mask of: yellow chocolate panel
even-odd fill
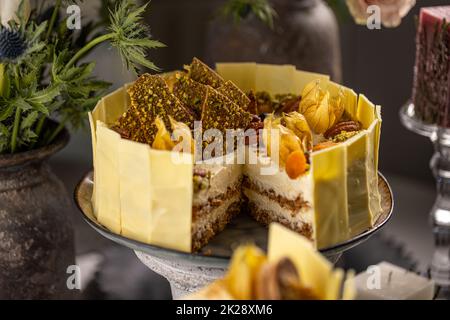
[[[89,112],[88,115],[91,133],[92,154],[93,158],[94,176],[94,182],[96,179],[95,177],[97,172],[95,169],[96,165],[96,126],[91,112]],[[91,201],[93,208],[93,213],[96,218],[96,214],[97,210],[96,208],[98,208],[97,203],[95,186],[94,185]]]
[[[347,187],[349,191],[348,194],[348,211],[349,215],[348,219],[350,236],[352,237],[357,235],[372,227],[373,223],[372,215],[370,211],[369,198],[370,189],[367,176],[369,163],[367,155],[367,147],[369,143],[367,132],[363,132],[348,141],[345,144],[347,148]]]
[[[192,200],[193,196],[193,156],[189,154],[170,152],[150,149],[150,156],[151,175],[152,189],[151,195],[152,203],[152,244],[187,252],[191,251]]]
[[[120,138],[119,134],[107,128],[104,123],[97,121],[96,150],[96,155],[98,179],[95,183],[97,202],[95,209],[97,218],[99,222],[110,230],[118,234],[121,234],[121,215],[119,169],[119,153],[118,153]]]
[[[358,98],[358,96],[354,90],[344,87],[345,99],[345,110],[350,114],[352,118],[356,118],[357,114]]]
[[[376,108],[376,117],[378,121],[376,130],[375,135],[375,144],[374,148],[375,152],[374,158],[375,162],[375,167],[378,172],[379,154],[379,153],[381,134],[382,121],[381,112],[381,106],[377,105]]]
[[[381,198],[378,187],[378,168],[376,167],[377,163],[375,158],[378,151],[379,150],[375,150],[375,146],[377,139],[377,128],[379,128],[379,121],[375,120],[368,129],[367,160],[367,174],[369,190],[370,190],[369,196],[370,196],[369,200],[370,210],[372,214],[374,223],[377,221],[382,211],[381,208]]]
[[[254,91],[256,86],[255,82],[256,76],[256,63],[217,63],[216,66],[216,70],[225,80],[229,80],[238,86],[241,90],[245,92]]]
[[[342,90],[342,92],[344,96],[343,101],[345,109],[352,117],[353,118],[357,118],[358,96],[353,90],[341,85],[334,82],[330,81],[326,89],[330,92],[330,97],[336,97]]]
[[[357,120],[361,122],[363,126],[364,129],[368,129],[372,123],[373,123],[376,118],[376,111],[375,107],[364,95],[360,94],[359,97],[358,101],[357,114]]]
[[[191,252],[191,229],[192,217],[191,213],[192,207],[192,182],[190,186],[170,188],[161,188],[154,186],[151,197],[152,199],[152,217],[151,244],[158,245],[167,248],[178,250],[185,252]]]
[[[347,150],[344,144],[318,152],[312,154],[312,158],[314,185],[315,230],[317,246],[319,249],[324,248],[348,239],[348,218],[347,173]]]
[[[192,186],[193,172],[193,155],[184,153],[164,151],[152,149],[150,149],[151,169],[151,174],[152,184],[154,187],[167,188],[175,188],[188,186]]]
[[[332,268],[332,264],[318,253],[315,250],[311,243],[307,239],[292,231],[278,224],[274,223],[269,226],[268,260],[274,262],[282,258],[289,257],[296,266],[303,284],[307,287],[315,288],[319,297],[326,297]]]
[[[119,156],[120,166],[119,170],[120,178],[120,197],[122,225],[122,235],[138,241],[147,243],[151,243],[152,222],[152,203],[151,198],[152,186],[151,182],[150,149],[148,145],[142,144],[127,140],[121,139],[119,145]]]
[[[293,82],[291,88],[291,93],[295,94],[300,95],[307,84],[311,82],[316,80],[320,80],[321,87],[325,89],[327,88],[330,77],[327,75],[297,70],[294,73]]]
[[[125,88],[123,87],[119,89],[104,97],[95,108],[92,113],[94,121],[100,120],[107,125],[113,125],[127,109],[129,105],[129,98]]]
[[[264,91],[268,92],[273,95],[278,94],[284,94],[287,90],[291,88],[294,81],[295,66],[289,65],[279,65],[257,64],[256,69],[256,86],[255,90],[258,92]]]

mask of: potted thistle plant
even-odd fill
[[[104,23],[85,22],[81,30],[69,30],[64,9],[71,3],[62,0],[50,1],[11,0],[0,2],[0,13],[2,25],[0,25],[0,276],[0,299],[17,298],[31,299],[66,298],[72,296],[66,284],[68,267],[74,264],[73,232],[68,217],[63,213],[70,204],[65,189],[46,163],[47,159],[65,146],[69,139],[66,127],[70,125],[75,128],[81,127],[85,121],[87,112],[91,110],[108,88],[109,84],[92,76],[95,62],[87,62],[82,59],[100,44],[107,43],[118,50],[126,67],[136,73],[141,66],[154,70],[158,68],[145,57],[148,49],[162,47],[161,43],[151,39],[147,28],[141,18],[147,6],[138,6],[131,0],[110,1],[102,0]]]

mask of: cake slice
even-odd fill
[[[263,168],[267,168],[273,164],[269,158],[260,157],[257,164],[246,164],[244,171],[243,192],[248,201],[248,212],[255,220],[266,226],[273,222],[277,222],[313,241],[315,240],[314,230],[313,187],[313,178],[310,172],[295,180],[290,178],[284,169],[280,169],[273,167],[276,174],[270,175],[261,174]]]
[[[205,245],[217,234],[222,231],[235,215],[240,213],[243,201],[241,187],[242,189],[242,166],[233,164],[227,165],[221,162],[220,164],[199,164],[194,167],[194,189],[192,215],[192,247],[193,251],[197,251]],[[235,155],[227,155],[231,158]]]

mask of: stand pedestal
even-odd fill
[[[430,213],[430,220],[432,224],[435,241],[435,250],[431,268],[431,275],[437,284],[444,287],[450,287],[450,129],[443,128],[433,125],[425,124],[416,118],[414,104],[408,103],[400,110],[400,117],[401,121],[406,128],[418,134],[429,138],[434,145],[435,152],[430,162],[430,166],[436,181],[437,196],[433,207]]]
[[[165,258],[159,258],[143,253],[139,251],[135,251],[138,258],[149,268],[165,278],[169,281],[171,288],[173,299],[179,299],[189,294],[197,291],[225,275],[227,269],[226,266],[221,266],[217,265],[213,266],[200,266],[184,260],[172,260]]]

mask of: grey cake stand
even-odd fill
[[[234,248],[243,243],[254,243],[265,250],[267,246],[267,229],[254,221],[245,214],[240,215],[230,223],[226,230],[219,234],[205,247],[198,253],[185,253],[135,241],[111,232],[99,223],[93,214],[91,200],[93,188],[93,173],[89,172],[82,180],[76,188],[74,196],[79,209],[87,223],[103,236],[119,244],[134,250],[137,256],[147,267],[166,278],[170,282],[173,298],[176,299],[196,291],[224,275],[226,271]],[[392,192],[386,179],[380,173],[379,178],[379,188],[382,200],[382,214],[373,228],[347,241],[322,250],[321,251],[331,262],[336,263],[343,252],[352,248],[363,242],[383,227],[388,221],[392,215],[394,203]]]

